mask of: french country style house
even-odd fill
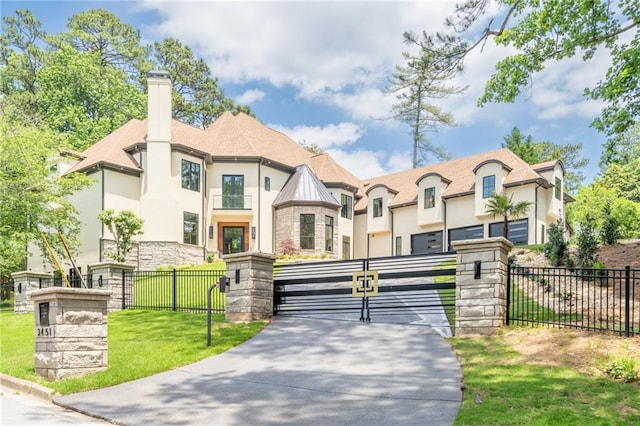
[[[494,192],[513,196],[514,201],[528,200],[532,203],[527,215],[509,223],[509,237],[516,244],[544,243],[547,226],[564,217],[566,195],[563,191],[564,169],[559,161],[529,166],[507,148],[361,181],[326,154],[312,154],[285,135],[267,127],[249,115],[224,113],[206,131],[185,124],[171,118],[171,83],[167,72],[153,70],[148,77],[148,114],[145,120],[133,119],[60,168],[63,173],[82,172],[93,178],[94,184],[72,196],[83,224],[80,238],[82,244],[75,262],[86,271],[90,264],[109,260],[104,253],[114,245],[114,237],[97,218],[101,210],[131,210],[144,220],[143,232],[127,261],[142,270],[168,264],[201,263],[209,256],[221,257],[225,254],[252,251],[278,254],[289,250],[333,258],[357,258],[451,251],[453,240],[499,236],[502,232],[501,218],[493,218],[486,212],[485,203]],[[32,249],[27,268],[36,271],[51,270],[50,261]]]

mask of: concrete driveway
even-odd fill
[[[248,425],[451,425],[455,419],[462,398],[460,365],[453,351],[443,338],[430,327],[410,325],[365,323],[346,321],[288,317],[275,319],[256,337],[229,351],[194,364],[143,379],[104,389],[59,397],[54,400],[56,404],[122,424],[131,425],[185,424]]]

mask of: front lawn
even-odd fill
[[[15,315],[11,312],[0,312],[0,373],[36,382],[65,394],[105,387],[148,376],[192,363],[225,351],[254,336],[265,326],[263,322],[247,323],[226,323],[223,315],[214,315],[212,326],[212,346],[207,347],[206,320],[207,316],[203,314],[157,311],[125,310],[108,314],[108,370],[81,378],[48,382],[35,376],[34,363],[35,340],[34,333],[34,314]]]
[[[604,366],[613,360],[634,357],[639,342],[615,336],[607,336],[606,341],[601,334],[566,330],[531,329],[507,329],[506,334],[491,337],[455,338],[449,340],[457,353],[463,367],[464,385],[464,395],[461,409],[456,419],[455,425],[621,425],[640,424],[640,386],[636,383],[624,383],[605,376]],[[619,359],[614,355],[616,347],[626,349]]]

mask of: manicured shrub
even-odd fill
[[[599,247],[595,227],[595,223],[593,219],[590,215],[586,215],[584,219],[580,224],[580,227],[577,234],[577,266],[584,268],[591,268],[594,264],[596,260],[596,254]]]
[[[548,233],[548,239],[544,246],[544,254],[545,256],[553,266],[559,266],[565,262],[568,252],[568,244],[564,236],[564,225],[561,219],[556,223],[549,226]]]

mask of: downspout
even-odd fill
[[[201,200],[202,222],[205,226],[201,230],[201,234],[203,245],[203,258],[206,263],[207,257],[207,236],[208,238],[207,227],[206,211],[205,207],[206,203],[205,201],[206,185],[206,167],[205,161],[204,157],[201,161],[202,178],[201,193]]]
[[[391,247],[391,256],[394,256],[394,218],[393,210],[391,209],[389,209],[390,214],[391,226],[391,239],[390,243]],[[396,256],[397,256],[397,252],[395,255]]]
[[[101,211],[104,211],[105,205],[105,178],[104,167],[100,167],[101,173]],[[99,242],[99,263],[103,262],[103,249],[104,229],[104,225],[101,221],[101,232]]]
[[[447,247],[447,253],[448,251],[448,242],[447,221],[447,207],[446,200],[443,196],[441,198],[443,205],[443,238],[442,236],[443,245],[442,249],[444,253],[445,251],[445,247]]]
[[[261,208],[260,210],[261,204],[261,170],[262,158],[258,162],[258,184],[257,188],[258,192],[258,204],[257,219],[256,242],[256,246],[255,251],[261,252],[260,245],[260,234],[261,230],[260,226],[261,220]]]
[[[538,231],[537,233],[538,227],[537,215],[538,205],[538,190],[539,184],[536,184],[535,188],[534,189],[534,244],[538,244]]]

